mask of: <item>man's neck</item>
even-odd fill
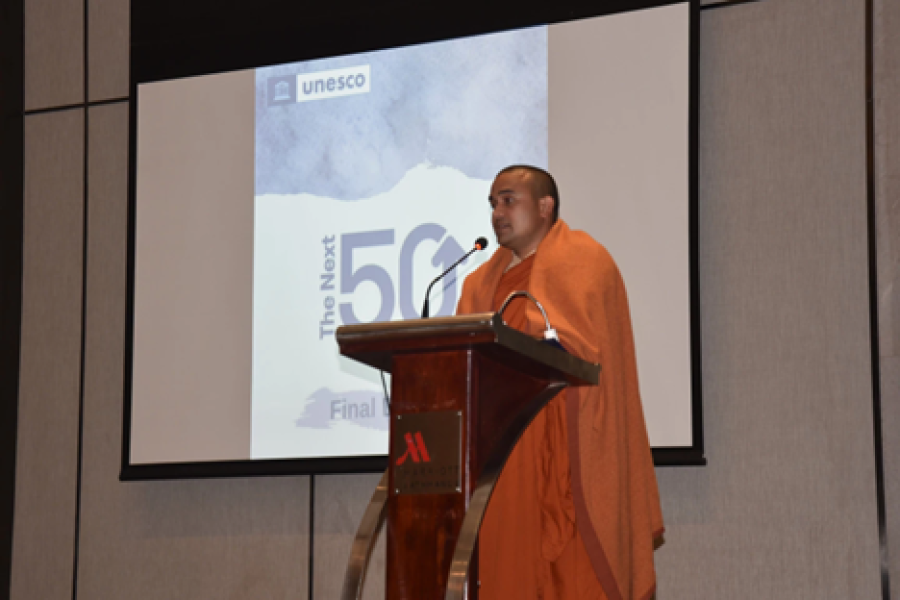
[[[519,257],[519,254],[514,251],[512,253],[513,257],[506,269],[507,271],[513,268],[532,255],[536,253],[537,248],[536,247],[533,249],[524,256]]]

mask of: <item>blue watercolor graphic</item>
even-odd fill
[[[547,36],[545,27],[541,27],[437,43],[257,69],[256,78],[256,195],[307,193],[344,200],[355,200],[382,193],[392,188],[413,166],[426,163],[453,167],[473,178],[489,180],[503,167],[516,162],[547,166]],[[296,103],[296,74],[370,65],[370,93]]]
[[[326,386],[316,391],[306,400],[303,415],[294,422],[296,427],[304,427],[316,429],[330,429],[339,421],[351,422],[366,428],[384,431],[389,430],[389,421],[385,413],[384,400],[382,394],[368,390],[357,390],[346,392],[333,392]]]

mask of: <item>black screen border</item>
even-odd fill
[[[656,447],[651,450],[656,466],[706,466],[703,430],[698,218],[698,124],[699,0],[612,0],[602,3],[565,0],[554,4],[502,1],[476,7],[473,3],[411,5],[362,3],[312,9],[307,5],[286,2],[248,3],[239,12],[209,0],[192,3],[191,12],[183,14],[183,4],[172,1],[136,0],[132,1],[130,86],[127,310],[124,361],[123,433],[120,481],[380,472],[387,468],[387,456],[366,456],[141,464],[130,464],[133,360],[136,171],[137,88],[140,84],[376,50],[571,21],[676,4],[690,4],[689,124],[689,244],[692,400],[692,445],[680,447]]]

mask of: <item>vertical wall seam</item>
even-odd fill
[[[314,559],[314,548],[315,502],[315,473],[309,476],[310,483],[309,490],[309,525],[308,566],[308,600],[313,600],[314,596],[314,583],[313,579]]]
[[[84,429],[85,365],[87,306],[88,231],[89,207],[88,195],[89,191],[89,102],[89,0],[83,0],[83,167],[82,246],[82,278],[80,327],[81,331],[80,348],[78,425],[76,468],[76,495],[73,551],[72,600],[78,600],[78,583],[80,542]]]
[[[873,418],[873,439],[876,474],[876,495],[882,600],[890,600],[890,582],[886,514],[883,447],[881,391],[880,346],[878,302],[877,251],[877,215],[875,197],[874,148],[874,0],[865,0],[865,65],[866,175],[869,299],[869,313]]]

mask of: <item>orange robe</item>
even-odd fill
[[[560,496],[539,491],[537,498],[563,498],[562,513],[541,510],[540,540],[542,557],[546,540],[566,540],[565,520],[558,520],[561,535],[551,536],[547,526],[557,523],[543,515],[567,513],[565,498],[571,497],[577,534],[570,540],[580,540],[607,600],[648,600],[655,593],[656,581],[653,560],[654,540],[663,533],[662,515],[638,386],[637,369],[626,291],[620,274],[608,251],[584,232],[572,230],[560,219],[541,242],[532,262],[527,288],[543,305],[564,346],[574,355],[602,366],[598,386],[571,388],[543,411],[541,439],[563,439],[568,453],[553,452],[554,462],[566,453],[570,472],[568,489]],[[466,314],[491,311],[498,288],[513,254],[499,247],[490,260],[466,278],[457,313]],[[515,490],[502,492],[505,469],[487,511],[511,496],[524,504],[526,495],[540,484],[564,481],[557,476],[566,469],[555,463],[545,471],[558,474],[547,479],[535,479],[519,494]],[[525,550],[518,548],[496,559],[510,561],[521,579],[551,581],[549,590],[563,589],[570,579],[557,585],[557,574],[549,566],[543,575],[529,573],[531,567],[516,560]],[[529,302],[525,309],[528,332],[542,330],[542,316]],[[554,565],[578,564],[576,555],[570,563],[566,553],[579,553],[578,543],[565,543]],[[594,598],[589,591],[563,592],[567,598]],[[516,597],[516,592],[499,589],[489,599]],[[481,563],[491,577],[486,555],[491,550],[480,545]],[[535,461],[524,457],[524,470],[534,472]],[[510,475],[522,471],[515,466],[509,466]],[[549,456],[533,450],[531,456]],[[553,407],[566,414],[561,419]]]
[[[561,394],[553,400],[535,417],[509,457],[492,495],[479,535],[479,597],[483,600],[514,598],[522,600],[606,599],[575,525],[575,513],[571,492],[565,416],[565,395]],[[492,301],[492,311],[498,310],[508,295],[514,291],[527,290],[534,260],[532,256],[503,274]],[[507,325],[536,336],[541,333],[527,321],[528,298],[514,298],[503,313]]]

